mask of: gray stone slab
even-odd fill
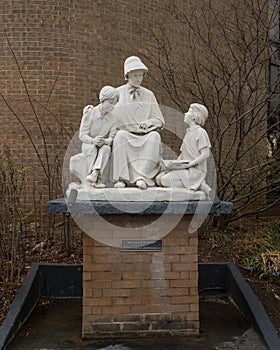
[[[191,214],[201,214],[220,215],[231,214],[233,210],[233,203],[223,201],[219,203],[219,206],[215,205],[208,201],[164,202],[116,202],[94,201],[81,201],[77,200],[73,205],[67,205],[65,198],[59,198],[47,202],[47,212],[50,214],[88,214],[111,215],[129,214],[148,215],[175,214]]]

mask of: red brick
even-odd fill
[[[83,297],[83,301],[84,305],[90,305],[94,306],[103,305],[111,305],[112,303],[112,302],[111,298],[103,298],[105,297],[99,298],[95,298]]]
[[[131,313],[138,313],[143,314],[152,313],[156,313],[160,312],[161,308],[159,305],[132,305],[131,308]]]
[[[187,304],[187,296],[174,296],[176,297],[171,297],[171,304],[179,304],[183,305]]]
[[[103,289],[103,297],[119,297],[124,296],[126,297],[131,296],[132,292],[132,290],[130,289]]]
[[[130,306],[126,305],[113,305],[109,307],[103,306],[102,309],[102,314],[104,315],[109,314],[113,315],[124,314],[128,314],[132,311],[131,310]]]
[[[124,280],[135,280],[133,279],[140,280],[150,280],[151,276],[152,275],[148,272],[139,271],[129,272],[128,273],[127,271],[123,273],[122,276]]]
[[[161,295],[166,296],[177,296],[188,295],[189,293],[187,286],[186,288],[171,288],[164,290],[161,291]]]
[[[173,263],[172,266],[172,270],[175,271],[189,271],[191,270],[196,271],[198,267],[197,263]]]
[[[83,332],[90,333],[92,332],[92,324],[90,323],[84,323],[83,322],[82,327]]]
[[[143,321],[143,318],[141,314],[123,314],[119,315],[113,315],[112,318],[112,322],[139,322]]]
[[[171,279],[178,279],[181,273],[172,271],[173,272],[154,272],[153,271],[151,280],[156,280],[161,279],[166,281],[167,282]]]
[[[144,264],[143,267],[146,270],[151,271],[151,273],[156,272],[167,272],[171,271],[171,265],[170,263],[166,264],[162,263],[154,263],[152,264]]]
[[[134,263],[120,263],[122,264],[115,263],[113,266],[115,271],[131,271],[144,270],[144,264],[138,263],[140,262],[136,262]]]
[[[197,286],[189,288],[189,293],[190,295],[194,295],[197,296],[198,294],[198,287]]]
[[[112,264],[100,263],[99,262],[97,263],[91,262],[93,263],[87,263],[86,266],[87,271],[101,271],[105,272],[109,271],[113,271],[113,266]]]
[[[89,298],[87,297],[92,297],[92,293],[93,295],[92,290],[93,289],[85,289],[84,287],[83,292],[83,297]]]
[[[199,311],[199,304],[197,303],[195,304],[190,304],[190,311],[195,312]]]
[[[198,260],[198,255],[196,254],[188,254],[184,255],[180,255],[180,263],[193,262],[191,263],[196,262],[197,264]]]
[[[83,315],[86,315],[91,314],[92,310],[92,309],[90,305],[83,305],[83,309],[82,307],[83,311]]]
[[[161,312],[172,312],[170,313],[180,312],[184,314],[189,312],[189,306],[188,304],[174,305],[170,304],[168,305],[161,305],[161,309],[160,307]]]
[[[180,279],[188,280],[190,279],[190,275],[189,273],[191,272],[187,271],[185,271],[179,272],[178,270],[179,276],[180,274]]]
[[[91,306],[91,314],[96,315],[101,315],[102,313],[102,311],[101,306]]]
[[[83,257],[83,261],[84,263],[88,263],[92,262],[92,254],[86,254],[88,255],[84,254]]]
[[[152,258],[150,254],[136,253],[138,254],[132,253],[122,253],[121,256],[121,262],[124,263],[137,263],[135,262],[144,263],[150,263]]]
[[[123,275],[119,272],[112,272],[106,271],[108,272],[103,272],[99,271],[101,272],[92,272],[92,279],[96,281],[101,280],[109,280],[107,281],[121,280],[122,276]]]
[[[141,281],[137,280],[122,280],[118,281],[112,281],[112,288],[132,288],[130,289],[136,288],[140,288],[142,283]]]
[[[175,262],[179,262],[180,258],[179,259],[179,255],[175,254],[177,255],[170,255],[167,253],[168,254],[164,254],[164,262],[167,263]],[[153,256],[152,261],[154,263],[158,263],[162,262],[163,256],[161,255],[157,256]]]
[[[87,289],[94,288],[96,290],[104,288],[111,288],[112,286],[112,281],[110,280],[93,280],[95,281],[85,282],[84,280],[84,287],[89,288]]]
[[[94,256],[96,255],[91,255],[92,257],[92,261],[89,262],[104,264],[102,263],[109,263],[111,264],[118,263],[120,258],[119,255],[112,255],[108,256],[104,255]],[[114,269],[116,269],[116,267],[114,264]]]
[[[163,280],[145,280],[141,282],[141,287],[144,288],[157,288],[155,289],[165,288],[169,285],[169,281]]]
[[[112,299],[113,305],[134,305],[141,304],[141,298],[137,297],[115,297],[113,298]]]
[[[189,305],[192,304],[198,304],[199,300],[199,299],[198,295],[188,295],[187,298],[187,302]]]
[[[84,271],[83,274],[83,280],[86,281],[91,281],[92,279],[92,274],[93,273],[89,272]]]
[[[184,287],[188,287],[187,281],[185,280],[170,280],[170,286],[171,288]]]
[[[141,299],[141,303],[145,305],[152,304],[150,305],[155,305],[170,304],[170,302],[171,298],[169,297],[151,296],[147,297],[142,297]]]
[[[196,253],[196,250],[194,248],[190,249],[186,247],[178,246],[179,247],[175,246],[177,247],[171,247],[168,249],[168,253],[171,254],[177,255],[189,253],[189,254]]]

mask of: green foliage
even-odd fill
[[[244,261],[244,267],[249,271],[254,271],[258,274],[260,279],[264,278],[273,277],[277,278],[280,282],[279,276],[280,276],[280,220],[276,220],[269,223],[263,224],[259,231],[256,232],[256,240],[255,245],[256,249],[254,251],[255,256],[252,258],[246,258]]]
[[[245,258],[244,262],[244,266],[248,271],[252,271],[256,266],[256,263],[255,258]]]

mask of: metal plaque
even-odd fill
[[[162,251],[162,240],[122,240],[122,250],[125,251]]]

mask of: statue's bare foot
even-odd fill
[[[119,181],[115,183],[114,186],[116,188],[125,188],[126,185],[125,184],[123,181]]]
[[[139,189],[143,189],[143,190],[147,188],[147,185],[145,181],[141,179],[136,181],[136,185]]]

